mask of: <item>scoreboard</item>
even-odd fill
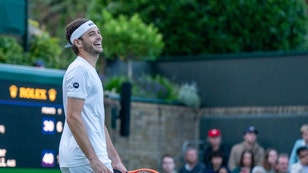
[[[58,147],[64,124],[65,117],[62,102],[62,79],[65,71],[59,71],[44,69],[38,69],[34,67],[22,67],[5,65],[1,65],[0,68],[0,172],[6,170],[24,170],[21,172],[26,172],[26,170],[41,170],[38,172],[43,172],[43,170],[55,170],[59,173],[58,156]]]

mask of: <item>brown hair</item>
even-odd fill
[[[273,148],[268,148],[265,153],[264,161],[263,162],[263,166],[266,171],[270,171],[272,168],[269,162],[268,163],[268,158],[271,151],[275,151],[277,154],[278,157],[278,152]]]
[[[70,38],[73,32],[80,26],[86,22],[90,20],[86,18],[79,18],[73,21],[69,24],[67,25],[66,30],[66,40],[71,44],[72,44],[72,49],[75,54],[78,55],[79,51],[77,47],[72,43],[71,43]]]
[[[161,165],[165,157],[166,158],[172,158],[175,164],[175,162],[176,162],[174,157],[172,155],[168,154],[165,154],[161,157],[160,162]]]
[[[251,156],[251,170],[255,165],[254,155],[252,151],[248,150],[244,150],[241,155],[240,163],[240,167],[244,167],[243,159],[245,154],[245,153],[249,153]]]

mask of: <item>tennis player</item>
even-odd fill
[[[95,69],[96,63],[99,57],[99,54],[103,52],[102,43],[102,37],[98,28],[93,22],[87,19],[77,19],[68,25],[66,29],[66,38],[68,41],[67,47],[72,47],[73,52],[77,55],[76,59],[70,64],[65,74],[63,81],[63,101],[66,119],[59,147],[59,162],[62,173],[113,173],[113,168],[123,172],[127,171],[112,143],[107,129],[104,124],[105,120],[103,94],[103,90],[101,81]]]

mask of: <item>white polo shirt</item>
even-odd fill
[[[83,58],[78,56],[70,65],[67,70],[64,77],[63,82],[63,102],[65,114],[67,113],[67,98],[75,98],[84,100],[84,106],[81,115],[85,125],[89,139],[98,157],[106,166],[112,170],[111,161],[108,157],[104,127],[105,117],[104,109],[103,90],[101,81],[94,67],[93,67]],[[60,167],[72,167],[85,165],[90,163],[76,142],[68,125],[66,121],[65,122],[64,129],[62,135],[59,148],[59,161]]]

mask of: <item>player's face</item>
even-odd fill
[[[102,37],[98,28],[96,27],[95,27],[91,29],[82,36],[82,44],[84,51],[91,54],[95,54],[95,55],[99,54],[103,52],[102,41]]]

